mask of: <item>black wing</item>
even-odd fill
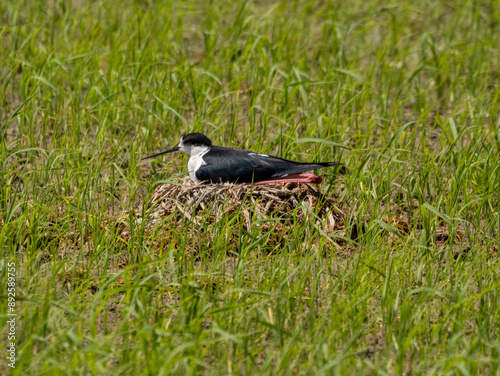
[[[277,157],[264,155],[241,149],[234,149],[214,146],[203,158],[206,164],[202,165],[196,173],[196,177],[202,181],[209,181],[213,183],[225,182],[240,183],[248,183],[274,179],[288,175],[301,173],[325,167],[339,165],[340,163],[327,162],[325,163],[302,163]]]

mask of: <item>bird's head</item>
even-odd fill
[[[211,140],[206,136],[200,133],[190,133],[182,136],[178,145],[172,148],[162,152],[143,158],[142,160],[148,159],[159,156],[164,154],[173,152],[177,151],[181,151],[190,155],[196,155],[209,149],[212,145]]]
[[[200,133],[191,133],[185,135],[181,137],[179,145],[177,146],[178,150],[190,155],[195,155],[208,149],[212,147],[212,143],[210,139],[206,136]]]

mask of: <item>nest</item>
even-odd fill
[[[170,216],[169,221],[181,223],[185,220],[199,224],[202,216],[209,216],[210,223],[216,223],[226,215],[236,213],[241,216],[246,230],[249,232],[254,218],[261,219],[278,218],[286,228],[292,226],[294,222],[308,219],[320,223],[325,232],[330,233],[343,228],[344,218],[343,212],[335,205],[335,201],[308,184],[286,183],[253,186],[249,185],[227,183],[219,184],[200,184],[194,183],[187,177],[175,180],[175,184],[164,184],[157,187],[153,193],[148,204],[147,219],[148,223],[154,224],[163,217]]]

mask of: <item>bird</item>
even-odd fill
[[[190,133],[181,137],[178,145],[165,151],[142,158],[141,160],[151,159],[169,153],[179,151],[189,154],[188,168],[190,179],[196,183],[240,183],[258,185],[281,183],[285,182],[306,183],[320,184],[323,178],[307,172],[317,169],[333,166],[343,166],[343,163],[331,162],[303,163],[242,149],[217,146],[213,145],[211,140],[202,133]]]

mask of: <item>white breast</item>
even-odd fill
[[[188,170],[191,180],[197,183],[201,181],[197,178],[195,172],[203,165],[207,163],[203,160],[203,156],[210,150],[207,148],[201,152],[193,154],[191,156],[188,162]]]

